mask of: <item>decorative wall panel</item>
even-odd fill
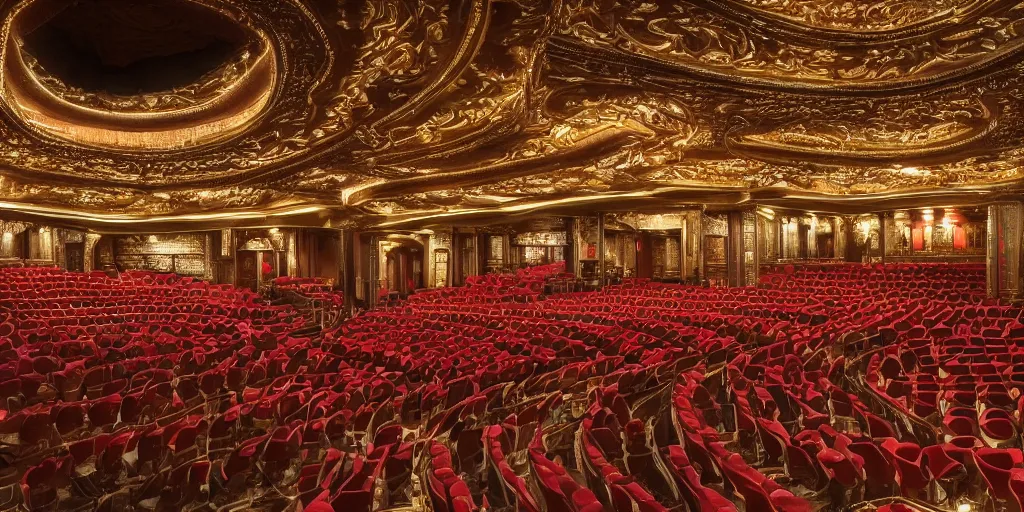
[[[667,266],[666,263],[666,239],[662,237],[652,237],[651,249],[653,264],[653,274],[655,278],[662,278],[666,277]]]
[[[757,238],[758,252],[760,255],[760,261],[762,264],[774,262],[778,260],[779,233],[778,226],[781,225],[778,221],[759,216],[757,221],[759,233]]]
[[[726,215],[722,215],[704,215],[702,221],[705,235],[724,236],[728,236],[728,219]]]
[[[499,268],[505,264],[505,240],[504,235],[488,235],[489,240],[487,258],[487,266],[493,268]]]
[[[566,234],[563,230],[556,232],[537,232],[517,233],[514,239],[513,245],[522,246],[568,246]]]
[[[1021,292],[1022,235],[1024,237],[1024,209],[1020,203],[1000,203],[988,207],[988,240],[987,263],[988,291],[990,296],[1016,298]]]
[[[233,231],[230,229],[223,229],[220,233],[221,237],[220,252],[220,257],[231,257],[234,253],[234,246]]]
[[[666,277],[680,277],[680,240],[676,237],[669,237],[665,239],[665,267]]]
[[[208,277],[206,251],[207,236],[203,233],[137,236],[116,236],[111,239],[111,253],[101,252],[100,264],[115,263],[120,270],[150,270],[162,272],[169,272],[198,277]]]
[[[757,283],[759,267],[757,247],[757,240],[758,236],[757,225],[757,213],[752,209],[747,209],[742,212],[742,220],[743,252],[742,259],[744,278],[743,285],[751,286]]]
[[[637,230],[668,230],[681,229],[686,214],[673,213],[661,214],[647,214],[631,212],[619,213],[608,214],[609,222],[618,222],[629,226]]]
[[[430,286],[435,287],[443,287],[448,285],[449,275],[449,263],[450,253],[452,246],[452,234],[448,232],[438,232],[430,235],[429,240],[430,251],[431,256],[428,261],[428,272],[431,277]]]
[[[33,227],[27,231],[29,238],[29,251],[28,258],[37,261],[54,261],[54,242],[53,229],[46,227],[41,227],[37,228]]]

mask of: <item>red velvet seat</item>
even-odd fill
[[[120,494],[183,509],[212,500],[244,499],[251,487],[288,490],[308,509],[363,510],[377,497],[384,506],[404,506],[418,480],[435,509],[469,511],[480,505],[591,511],[730,508],[730,501],[745,500],[747,510],[802,510],[810,505],[747,463],[739,452],[785,468],[783,485],[821,490],[831,500],[882,498],[900,491],[926,500],[960,493],[964,474],[985,473],[990,487],[1001,489],[1000,505],[1014,500],[1016,467],[981,449],[1013,443],[1017,435],[1016,377],[1024,374],[1024,344],[1006,338],[1020,312],[983,299],[984,272],[975,266],[898,265],[881,267],[798,265],[781,280],[765,274],[759,287],[724,290],[632,280],[599,291],[544,294],[546,280],[565,279],[560,266],[472,278],[466,287],[425,291],[317,334],[292,335],[301,324],[291,311],[234,288],[152,273],[124,273],[119,281],[100,275],[3,271],[0,286],[17,291],[9,317],[0,318],[0,364],[5,372],[0,392],[8,407],[0,431],[28,441],[11,452],[17,457],[57,444],[70,446],[75,464],[97,463],[88,485],[63,487],[68,507],[94,496],[114,496],[121,475],[143,472],[153,478]],[[537,397],[552,394],[568,399],[549,416],[538,414]],[[308,295],[322,292],[320,285],[299,279],[278,282]],[[564,421],[592,406],[578,425],[580,445]],[[419,445],[429,449],[429,468],[413,466]],[[558,461],[581,461],[589,474],[583,479]],[[898,438],[881,450],[868,436]],[[926,425],[946,429],[929,440]],[[559,443],[532,442],[541,432]]]

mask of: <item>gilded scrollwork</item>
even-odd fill
[[[601,201],[618,206],[738,201],[758,192],[776,197],[811,193],[844,201],[912,191],[922,197],[954,187],[1020,189],[1024,130],[1024,65],[1017,62],[1024,40],[1024,8],[1017,1],[937,0],[706,0],[566,0],[559,2],[495,0],[367,0],[363,2],[211,0],[202,2],[250,31],[252,44],[193,84],[157,93],[121,95],[77,89],[26,58],[26,71],[59,100],[97,113],[177,116],[233,89],[254,66],[254,55],[272,56],[276,71],[265,89],[270,101],[236,130],[175,148],[106,147],[49,132],[7,107],[0,119],[0,200],[46,214],[57,208],[138,216],[173,216],[224,211],[262,212],[284,207],[326,208],[349,225],[461,212],[522,211]],[[146,121],[128,117],[132,130],[147,131]],[[5,5],[0,12],[10,22],[16,6]]]
[[[44,87],[61,99],[82,107],[104,111],[145,113],[166,112],[190,108],[209,101],[222,94],[242,77],[251,63],[251,59],[259,50],[258,45],[251,45],[238,53],[231,59],[191,84],[158,93],[148,93],[133,95],[124,95],[93,91],[87,91],[82,88],[69,85],[58,77],[46,71],[31,54],[25,54],[25,60],[28,68]]]
[[[124,154],[66,145],[34,148],[40,144],[26,136],[6,142],[23,158],[21,165],[46,179],[61,176],[97,184],[110,183],[151,186],[191,183],[200,187],[250,176],[254,173],[267,174],[272,169],[303,157],[322,158],[362,120],[382,115],[408,95],[423,85],[424,77],[443,54],[442,46],[452,43],[448,30],[446,2],[411,3],[386,0],[366,3],[356,11],[339,3],[337,12],[321,12],[296,0],[285,2],[238,2],[232,6],[247,13],[240,17],[266,36],[284,68],[280,70],[274,100],[259,122],[246,128],[245,133],[222,144],[197,148],[185,154]],[[169,91],[164,94],[112,99],[134,105],[170,106],[183,100],[174,98],[180,91]],[[227,65],[220,72],[230,74],[234,67]],[[202,81],[189,87],[206,88]],[[82,101],[105,101],[95,96]]]
[[[978,0],[798,0],[730,0],[741,2],[759,10],[781,16],[793,21],[817,27],[835,30],[866,31],[877,32],[893,30],[960,15],[982,2]]]
[[[1001,118],[1002,109],[994,95],[967,94],[961,97],[938,100],[921,100],[850,102],[843,108],[827,109],[812,105],[802,105],[780,110],[780,104],[766,105],[734,113],[742,121],[730,129],[725,142],[735,153],[770,157],[774,153],[786,157],[819,155],[854,161],[903,161],[956,151],[963,148],[971,149],[995,129]],[[775,123],[767,128],[749,120],[771,120]]]
[[[823,84],[855,88],[905,85],[944,79],[955,73],[1015,54],[1021,49],[1024,20],[1024,11],[1018,4],[973,20],[970,24],[956,25],[898,40],[863,41],[845,44],[835,44],[817,38],[779,37],[766,28],[745,24],[704,3],[682,0],[671,2],[617,2],[611,7],[593,0],[564,1],[560,34],[594,47],[617,52],[623,56],[640,55],[717,79],[767,81],[763,85],[813,87]]]

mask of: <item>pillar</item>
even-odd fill
[[[988,211],[986,269],[987,277],[987,289],[989,297],[1014,298],[1018,297],[1021,291],[1021,254],[1022,218],[1022,204],[1018,202],[1007,202],[990,205]]]
[[[845,224],[842,218],[833,217],[828,220],[832,224],[833,241],[833,258],[842,258],[845,260],[846,251]]]
[[[887,219],[887,213],[879,213],[878,216],[879,231],[878,229],[879,237],[878,243],[879,245],[879,258],[881,263],[886,263],[887,247],[888,240],[887,239],[888,232]]]
[[[285,238],[286,242],[286,248],[287,276],[298,276],[298,248],[297,229],[291,229],[287,231]]]
[[[480,242],[481,238],[476,230],[470,238],[473,244],[472,257],[472,266],[471,275],[480,275],[484,272],[481,266],[481,261],[482,255]]]
[[[565,224],[567,233],[566,242],[568,245],[565,250],[565,270],[570,273],[576,276],[580,275],[579,259],[580,242],[579,238],[578,219],[574,217],[566,219]]]
[[[369,270],[369,280],[370,284],[369,289],[368,308],[375,308],[379,301],[380,279],[379,271],[380,261],[380,250],[379,237],[375,234],[370,236],[370,246],[369,257],[370,261]]]
[[[704,275],[703,239],[702,212],[698,210],[689,210],[685,212],[683,222],[683,240],[686,247],[683,251],[685,258],[680,260],[685,274],[684,278],[692,276],[696,278],[698,283],[703,279]],[[696,268],[696,276],[693,275]]]
[[[729,245],[727,266],[729,285],[735,287],[752,286],[757,283],[758,276],[757,231],[756,212],[752,209],[741,210],[728,213],[728,225]]]
[[[354,250],[356,241],[353,237],[358,237],[358,234],[347,230],[342,230],[339,236],[340,274],[341,285],[343,292],[344,310],[347,316],[351,316],[354,312],[356,296],[356,286],[357,286],[355,269],[356,261]]]
[[[502,240],[502,245],[503,249],[502,256],[502,262],[503,270],[507,271],[514,268],[512,261],[511,236],[507,233],[501,234]],[[567,253],[565,257],[570,258]],[[566,266],[567,270],[569,268],[567,264]],[[566,249],[568,253],[570,249]]]
[[[89,272],[95,269],[95,247],[103,235],[92,233],[87,233],[84,238],[83,271]]]
[[[756,209],[750,208],[743,211],[743,238],[745,279],[744,286],[753,286],[757,284],[759,275],[760,257],[758,250],[757,251],[759,234]]]
[[[602,289],[606,284],[606,266],[605,243],[605,213],[598,213],[598,262],[599,282]]]
[[[679,245],[679,248],[680,282],[684,284],[686,283],[692,269],[689,265],[689,262],[687,256],[687,241],[688,243],[687,231],[688,217],[684,214],[681,218]]]
[[[843,216],[840,223],[842,232],[841,235],[844,240],[844,246],[842,256],[845,262],[860,262],[860,260],[856,255],[857,250],[856,239],[856,231],[857,227],[854,216]]]
[[[477,274],[482,275],[488,273],[488,260],[490,259],[491,251],[490,246],[486,243],[487,239],[487,235],[477,232],[475,239],[476,255]]]
[[[214,255],[215,250],[219,252],[220,248],[215,246],[216,237],[214,236],[214,232],[206,232],[204,238],[204,245],[205,249],[204,254],[204,274],[203,279],[211,283],[215,283],[217,278],[216,265],[216,261]]]
[[[461,234],[459,232],[459,228],[453,226],[452,231],[451,252],[449,257],[450,261],[451,274],[450,279],[451,286],[459,286],[463,284],[462,279],[464,272],[462,268],[464,264],[462,252]]]

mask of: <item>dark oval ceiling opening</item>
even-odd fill
[[[245,29],[229,18],[213,10],[185,0],[76,0],[23,37],[25,51],[33,56],[46,73],[59,79],[67,85],[92,93],[131,95],[164,92],[194,84],[240,54],[251,42]]]

